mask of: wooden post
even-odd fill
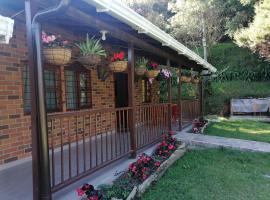
[[[136,109],[134,99],[134,91],[135,93],[134,86],[134,67],[135,63],[134,52],[134,47],[133,43],[129,43],[128,48],[128,95],[129,93],[128,98],[129,107],[131,107],[129,120],[130,134],[131,153],[131,157],[134,158],[136,157],[137,144],[136,139],[135,117]]]
[[[179,119],[179,131],[183,130],[182,129],[182,100],[181,102],[182,96],[182,89],[181,74],[181,67],[179,67],[179,72],[178,76],[179,80],[178,89],[178,103]]]
[[[25,3],[26,25],[27,33],[28,53],[31,94],[31,120],[32,142],[32,160],[33,182],[33,200],[50,200],[52,199],[50,183],[50,171],[49,150],[48,141],[47,122],[47,118],[45,102],[42,58],[41,33],[41,28],[39,23],[32,24],[32,20],[34,15],[37,9],[36,1],[32,0],[26,0]]]
[[[200,102],[199,100],[200,106],[200,112],[199,110],[200,114],[200,117],[203,117],[203,80],[201,80],[199,84],[199,98]]]
[[[169,79],[167,81],[168,97],[168,130],[171,131],[172,129],[172,89],[171,91],[172,83],[172,79],[170,76]],[[171,60],[167,59],[167,67],[170,67],[170,61]]]

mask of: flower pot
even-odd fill
[[[141,76],[143,76],[145,74],[146,70],[146,68],[144,67],[139,67],[135,68],[135,71],[136,75]]]
[[[123,72],[127,70],[128,62],[126,61],[116,61],[111,63],[110,63],[109,67],[111,71],[116,72]]]
[[[46,63],[48,63],[54,65],[65,65],[69,63],[71,59],[71,49],[58,47],[53,47],[55,48],[44,48],[43,51],[43,55]]]
[[[191,82],[191,77],[185,76],[181,76],[181,81],[187,83]]]
[[[79,62],[83,64],[86,68],[90,70],[91,69],[92,69],[98,65],[101,61],[101,57],[98,55],[91,54],[91,55],[80,56],[78,59]]]
[[[200,81],[201,80],[197,79],[192,78],[191,82],[194,84],[198,84]]]
[[[150,70],[146,71],[146,76],[149,78],[153,78],[157,77],[160,71],[158,70]]]

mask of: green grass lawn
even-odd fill
[[[143,195],[142,200],[200,200],[270,200],[270,155],[257,153],[243,152],[225,149],[209,149],[207,150],[196,150],[186,153],[184,157],[180,159],[171,167],[167,171],[164,176]]]
[[[249,120],[222,120],[219,122],[214,122],[207,127],[206,128],[204,132],[204,133],[208,135],[212,135],[226,137],[243,139],[250,140],[266,142],[270,143],[270,123],[261,122]]]

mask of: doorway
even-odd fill
[[[125,73],[116,73],[115,72],[114,77],[115,99],[115,107],[118,108],[128,107],[128,75]],[[126,110],[120,110],[116,112],[117,116],[117,128],[118,132],[120,132],[127,131],[128,127],[128,111]]]

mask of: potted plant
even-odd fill
[[[168,78],[172,77],[172,72],[169,70],[165,68],[163,68],[162,70],[161,68],[160,74],[163,79],[170,79]]]
[[[93,37],[89,39],[89,35],[87,33],[86,37],[86,41],[82,43],[76,44],[76,45],[80,50],[80,56],[78,59],[78,61],[82,63],[87,69],[91,69],[98,65],[101,61],[101,57],[106,57],[106,52],[103,48],[100,42],[100,40],[96,39]]]
[[[118,53],[114,53],[113,58],[112,56],[111,62],[109,66],[110,70],[114,72],[123,72],[127,70],[128,63],[125,58],[125,53],[122,51]]]
[[[143,76],[144,75],[146,71],[146,67],[149,61],[144,57],[140,57],[142,58],[138,58],[136,61],[135,69],[135,73],[139,76]]]
[[[45,32],[43,30],[42,35],[42,41],[44,49],[43,50],[43,55],[45,62],[46,62],[53,65],[65,65],[69,63],[71,59],[71,50],[68,46],[68,41],[64,40],[62,40],[61,35],[56,36],[54,35],[49,35]]]
[[[191,82],[191,76],[184,72],[181,72],[181,81],[185,83],[187,83]]]
[[[192,78],[191,82],[194,84],[198,84],[200,81],[199,77],[196,75],[195,74]]]
[[[158,75],[160,71],[158,68],[158,64],[154,62],[150,62],[149,64],[148,62],[146,74],[147,77],[152,79],[158,76]]]

